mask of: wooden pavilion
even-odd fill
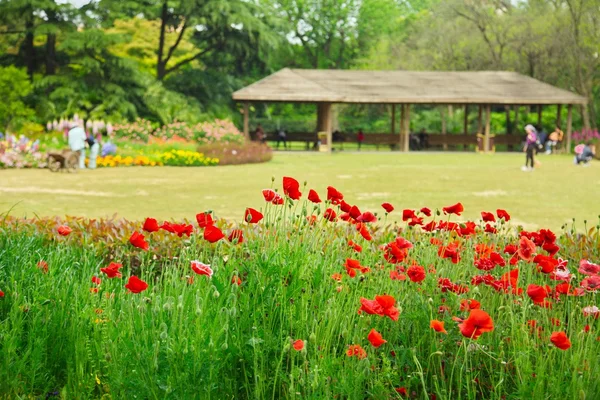
[[[467,136],[468,106],[478,106],[478,133],[483,133],[483,151],[490,151],[490,123],[491,105],[516,106],[535,106],[538,111],[538,123],[541,123],[541,113],[543,105],[558,105],[557,125],[561,125],[561,107],[566,106],[568,111],[566,125],[566,146],[570,149],[572,125],[572,106],[585,104],[587,100],[583,97],[532,78],[513,72],[490,71],[460,72],[423,71],[310,70],[285,68],[233,93],[233,99],[244,104],[244,134],[249,138],[249,102],[272,102],[315,103],[317,107],[317,132],[327,132],[331,141],[332,121],[332,105],[338,103],[391,104],[391,135],[396,135],[396,105],[400,105],[400,129],[396,141],[404,151],[409,151],[409,126],[411,105],[417,104],[430,105],[459,105],[465,107],[465,123],[464,134]],[[481,117],[485,111],[485,122]]]

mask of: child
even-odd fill
[[[525,127],[527,134],[526,143],[523,150],[526,154],[526,164],[522,167],[522,171],[533,171],[534,167],[534,155],[537,148],[538,139],[536,131],[532,124],[530,124]]]

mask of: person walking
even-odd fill
[[[74,122],[70,124],[70,129],[67,134],[68,138],[68,143],[70,150],[79,153],[79,169],[85,169],[85,164],[86,154],[85,150],[86,140],[86,134],[83,128]]]
[[[523,151],[526,152],[526,164],[522,167],[522,171],[528,172],[529,171],[533,171],[534,167],[534,155],[536,151],[537,147],[538,140],[537,133],[533,125],[529,124],[525,128],[527,135],[525,145]]]
[[[361,147],[365,137],[363,132],[360,128],[357,134],[358,151],[362,150],[361,149]]]
[[[283,142],[284,149],[287,149],[286,138],[286,133],[284,129],[283,128],[279,128],[277,134],[277,150],[279,147],[280,142]]]
[[[564,134],[562,130],[561,130],[559,126],[556,126],[554,131],[550,134],[548,140],[547,140],[545,145],[546,149],[546,154],[551,154],[556,147],[558,143],[562,140]]]
[[[96,135],[92,134],[88,134],[86,141],[90,148],[90,157],[88,165],[88,169],[95,169],[96,167],[97,159],[100,148],[101,134],[97,133]]]

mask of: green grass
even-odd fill
[[[330,155],[307,153],[277,153],[271,163],[253,165],[189,168],[153,168],[145,167],[106,169],[69,174],[53,174],[46,170],[0,170],[0,213],[11,210],[12,215],[72,215],[94,217],[118,215],[130,219],[140,219],[150,216],[158,218],[190,218],[198,212],[209,209],[214,210],[218,216],[240,221],[246,206],[261,207],[264,203],[259,189],[271,186],[271,176],[279,187],[283,175],[295,176],[300,182],[307,180],[309,188],[314,188],[323,196],[328,185],[332,185],[344,193],[349,203],[360,205],[361,209],[379,211],[381,202],[391,202],[398,209],[423,207],[437,208],[461,201],[465,206],[464,218],[477,218],[481,210],[507,209],[515,220],[528,228],[545,227],[557,229],[576,218],[581,228],[585,218],[595,225],[599,212],[600,184],[599,163],[595,162],[589,168],[575,167],[568,156],[541,156],[542,166],[532,173],[521,172],[525,157],[521,154],[482,155],[466,153],[347,153]],[[393,213],[396,219],[401,213]]]

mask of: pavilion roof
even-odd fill
[[[318,70],[285,68],[235,92],[232,99],[242,101],[291,102],[374,103],[387,104],[399,103],[422,104],[500,104],[513,105],[564,104],[585,104],[587,99],[571,92],[514,72],[494,71],[473,71],[457,72],[435,71],[378,71],[356,70]]]

